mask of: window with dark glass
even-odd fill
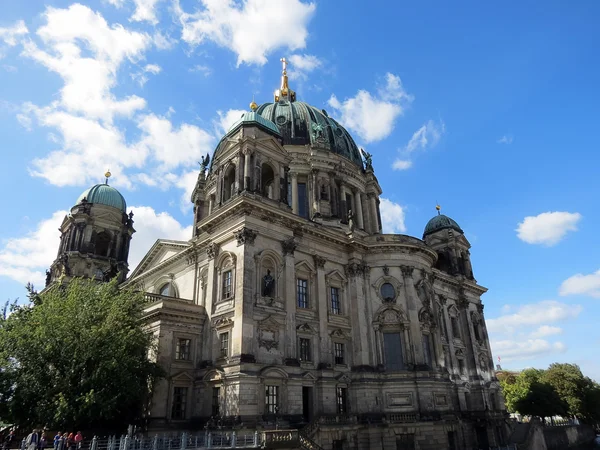
[[[336,390],[336,396],[337,410],[338,414],[343,414],[347,413],[347,388],[343,387],[337,387]]]
[[[266,409],[266,414],[275,414],[279,411],[277,410],[278,406],[278,395],[279,387],[277,386],[267,385],[266,388],[265,398],[266,404],[265,403]]]
[[[384,343],[384,347],[385,369],[389,371],[400,371],[405,369],[402,350],[402,342],[400,333],[383,333]]]
[[[308,280],[297,278],[297,304],[299,308],[309,308],[308,289]]]
[[[432,367],[432,360],[431,349],[430,338],[429,334],[423,334],[422,337],[422,341],[424,357],[425,364],[430,367]]]
[[[306,183],[302,183],[298,182],[298,213],[301,217],[308,218],[309,213],[308,212],[308,204],[307,187]]]
[[[334,354],[335,364],[341,364],[339,365],[345,364],[345,353],[344,344],[342,343],[336,343],[338,342],[334,343]]]
[[[219,335],[220,345],[220,356],[223,357],[227,357],[228,355],[229,339],[229,334],[228,332],[224,332]]]
[[[490,393],[490,408],[492,411],[496,410],[496,396],[494,392]]]
[[[461,337],[459,323],[458,318],[455,316],[451,316],[451,323],[453,338],[460,339]]]
[[[190,360],[191,356],[191,339],[178,339],[176,346],[176,352],[175,352],[177,360]]]
[[[332,314],[337,314],[337,315],[341,314],[341,310],[340,297],[339,288],[335,287],[331,287],[330,296],[331,294],[331,310]]]
[[[474,334],[476,341],[481,341],[481,336],[479,323],[478,322],[474,322],[473,325]]]
[[[415,447],[415,433],[403,433],[396,435],[396,450],[413,450]]]
[[[172,419],[177,420],[182,420],[186,418],[186,413],[187,397],[188,387],[175,387],[173,392],[172,415]]]
[[[163,296],[171,296],[171,297],[175,296],[175,292],[174,287],[170,281],[169,283],[165,283],[159,290],[159,294]]]
[[[211,412],[212,410],[212,416],[219,416],[220,410],[220,388],[215,386],[212,390],[212,401],[211,406],[212,404]]]
[[[385,284],[381,285],[380,292],[382,297],[384,301],[391,301],[395,299],[396,295],[394,287],[391,283],[383,283]]]
[[[466,374],[465,373],[465,363],[463,359],[461,357],[459,360],[458,358],[459,373],[462,375]]]
[[[311,343],[310,339],[304,338],[300,338],[299,340],[300,360],[303,361],[311,361]]]
[[[232,272],[233,271],[229,270],[223,273],[222,284],[222,299],[227,299],[231,297],[232,295]]]

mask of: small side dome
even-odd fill
[[[424,237],[428,235],[444,229],[453,229],[459,232],[464,234],[463,230],[459,226],[456,221],[447,216],[442,214],[438,214],[431,219],[427,224],[424,231],[423,236]]]
[[[263,117],[259,114],[253,111],[249,111],[242,114],[242,116],[231,126],[227,132],[227,136],[231,134],[241,127],[245,125],[258,126],[258,127],[279,137],[281,137],[281,134],[276,124],[269,120]]]
[[[77,199],[76,204],[80,204],[85,197],[87,203],[94,204],[101,204],[119,209],[123,212],[126,212],[126,201],[120,192],[107,184],[98,184],[83,192]]]

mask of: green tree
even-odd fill
[[[499,381],[501,386],[507,410],[512,413],[520,412],[517,407],[517,403],[523,400],[528,394],[532,383],[539,381],[542,371],[531,368],[530,369],[526,369],[519,373],[507,373],[503,376],[499,377]]]
[[[559,416],[564,416],[567,411],[567,405],[558,395],[551,385],[535,380],[530,383],[528,390],[525,396],[517,400],[515,404],[515,408],[520,414],[528,416],[546,417]]]
[[[587,392],[590,387],[591,380],[583,375],[579,367],[575,364],[561,363],[552,363],[544,373],[543,377],[543,381],[551,385],[556,391],[562,400],[566,402],[568,406],[568,414],[582,418],[586,416],[584,401]]]
[[[97,428],[120,429],[141,419],[149,398],[149,391],[154,380],[162,374],[161,368],[149,358],[154,346],[153,337],[144,330],[141,321],[144,303],[143,295],[129,290],[119,290],[116,281],[103,284],[88,280],[75,279],[67,285],[56,285],[39,295],[30,287],[30,304],[12,307],[9,317],[0,318],[0,398],[6,406],[0,412],[0,419],[26,426],[45,425],[52,428]]]

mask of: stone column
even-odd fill
[[[369,343],[362,338],[369,333],[368,327],[369,327],[363,287],[364,276],[365,270],[370,270],[362,263],[351,262],[347,265],[346,270],[348,277],[348,298],[354,300],[354,307],[350,308],[349,313],[353,326],[351,331],[352,341],[353,359],[352,363],[355,365],[369,365],[372,359],[369,353]]]
[[[296,359],[296,335],[295,331],[296,299],[296,288],[295,261],[294,252],[297,245],[292,236],[290,238],[282,242],[282,250],[284,255],[285,273],[285,291],[284,295],[285,301],[286,315],[284,345],[282,346],[283,350],[284,358]]]
[[[317,288],[319,327],[319,354],[316,360],[317,363],[325,363],[332,364],[333,362],[331,358],[331,344],[329,335],[327,331],[328,315],[328,298],[327,291],[328,287],[325,278],[325,268],[326,259],[315,254],[313,258],[317,272]]]
[[[424,364],[424,358],[422,346],[422,339],[418,314],[418,308],[417,295],[414,286],[413,272],[414,268],[410,266],[401,266],[404,282],[404,287],[407,303],[407,311],[410,324],[410,329],[412,348],[414,355],[414,360],[415,364]]]
[[[363,222],[364,230],[369,233],[373,232],[372,231],[370,218],[369,211],[369,205],[368,200],[365,193],[359,193],[361,205],[361,209],[363,218]]]
[[[222,187],[223,182],[222,177],[222,167],[219,167],[215,175],[217,180],[216,183],[216,201],[217,205],[221,205],[222,201]]]
[[[297,178],[298,174],[295,172],[290,172],[292,192],[292,210],[294,214],[298,214],[299,212],[298,197],[298,182]]]
[[[317,176],[317,170],[312,170],[311,176],[312,182],[310,195],[312,207],[312,212],[311,217],[320,212],[319,197],[319,190]]]
[[[378,219],[377,206],[377,201],[376,194],[370,192],[368,195],[370,206],[370,212],[371,232],[377,234],[381,232],[379,225]]]
[[[251,182],[252,179],[251,174],[251,153],[252,155],[251,149],[246,147],[242,150],[244,157],[244,190],[249,191],[252,185]]]
[[[340,218],[342,223],[347,223],[347,216],[348,206],[346,202],[346,187],[344,183],[340,183],[340,202],[338,210],[338,214]]]
[[[217,279],[215,265],[215,259],[218,255],[219,251],[219,245],[212,243],[206,249],[207,255],[209,259],[208,263],[207,280],[205,303],[205,307],[208,314],[208,317],[204,325],[204,331],[202,342],[202,354],[200,360],[210,360],[214,359],[214,355],[212,355],[213,344],[213,340],[215,332],[210,318],[211,318],[213,311],[214,299],[218,292],[217,285],[218,280]]]
[[[477,377],[477,364],[475,355],[476,351],[474,344],[474,340],[472,336],[472,326],[469,311],[469,305],[470,303],[466,297],[461,293],[456,303],[459,310],[460,324],[462,333],[462,337],[466,348],[465,361],[470,381],[471,380]]]
[[[354,189],[353,192],[355,203],[356,217],[359,230],[360,229],[364,229],[363,213],[361,201],[361,196],[360,192],[356,189]]]

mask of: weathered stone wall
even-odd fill
[[[585,425],[571,425],[573,426],[551,427],[544,428],[543,433],[547,450],[560,450],[591,442],[595,439],[595,433],[592,427]]]

